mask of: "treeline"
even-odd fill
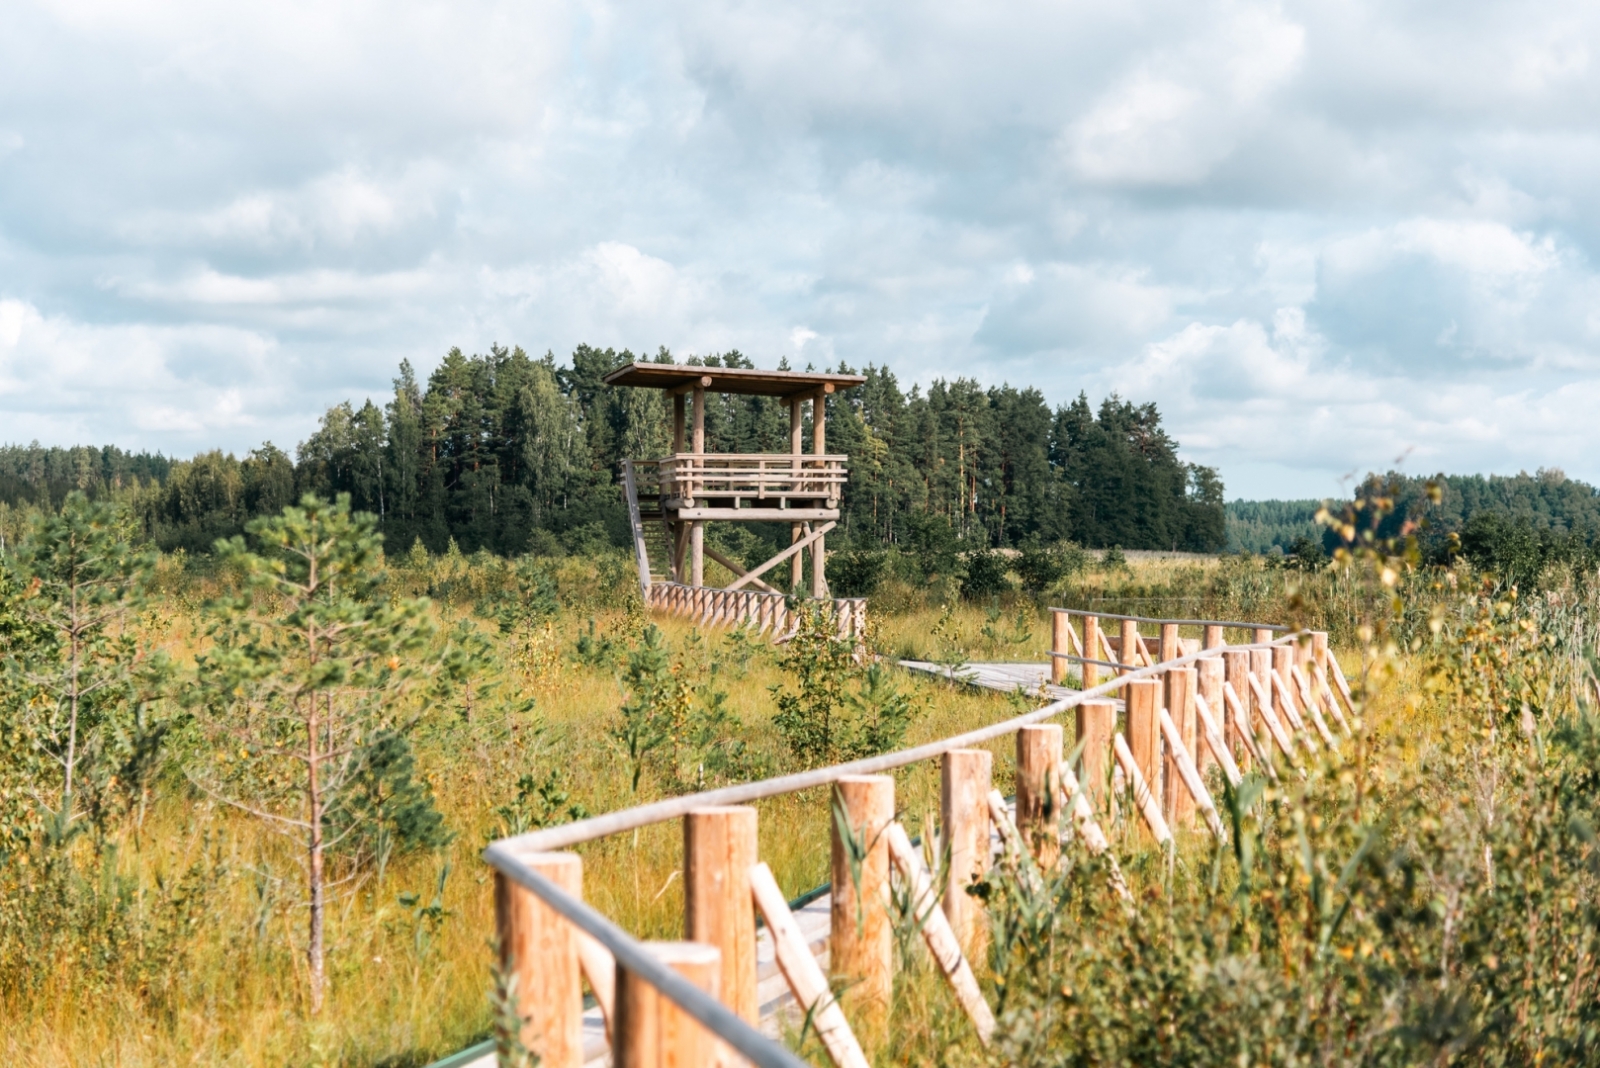
[[[486,356],[452,350],[424,382],[404,362],[386,401],[335,405],[292,457],[270,442],[241,458],[215,450],[184,462],[114,449],[8,447],[0,451],[0,503],[53,507],[71,490],[126,496],[158,546],[199,552],[306,493],[350,493],[354,506],[377,516],[390,548],[413,545],[512,554],[629,541],[620,487],[621,460],[662,455],[669,449],[670,407],[658,391],[606,387],[601,380],[613,369],[640,358],[630,352],[579,346],[568,366],[495,345]],[[1222,483],[1215,469],[1184,463],[1154,404],[1137,405],[1113,396],[1093,410],[1085,396],[1052,409],[1040,391],[955,379],[905,391],[889,368],[868,365],[865,385],[828,399],[828,449],[850,454],[852,475],[844,496],[840,543],[863,548],[927,538],[930,524],[974,549],[1072,541],[1085,546],[1214,551],[1226,542]],[[707,448],[719,452],[787,451],[788,411],[774,398],[717,395],[707,399]],[[788,536],[775,528],[722,532],[742,554],[759,554]],[[735,351],[688,363],[737,368],[754,365]],[[673,362],[664,348],[652,360]]]
[[[1234,501],[1226,504],[1227,551],[1269,555],[1274,549],[1288,553],[1300,539],[1322,540],[1323,532],[1314,519],[1323,502],[1314,499],[1292,500]]]

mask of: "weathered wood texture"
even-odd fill
[[[721,955],[720,997],[725,1004],[752,1025],[758,1021],[754,912],[747,872],[758,862],[757,810],[747,806],[719,806],[696,810],[684,818],[684,860],[685,940],[716,946]]]
[[[515,977],[517,1012],[524,1021],[521,1038],[524,1046],[538,1056],[541,1064],[553,1068],[580,1068],[583,1062],[581,1023],[583,1009],[577,929],[532,893],[497,872],[494,879],[497,935],[503,970]],[[518,858],[571,896],[582,897],[582,861],[576,853],[531,853]]]
[[[731,1053],[718,1055],[721,1044],[716,1037],[648,982],[619,965],[617,973],[617,1018],[612,1062],[615,1068],[698,1068],[723,1062]],[[661,962],[710,995],[718,996],[721,966],[720,953],[715,947],[694,942],[652,942],[644,945]]]
[[[982,944],[984,911],[980,902],[967,893],[967,887],[987,873],[991,856],[991,826],[986,799],[992,787],[993,753],[979,749],[963,749],[944,754],[941,772],[941,834],[948,861],[942,908],[956,936],[968,951],[976,951]]]
[[[889,887],[889,858],[884,833],[894,818],[894,779],[890,776],[847,776],[835,782],[831,861],[832,886],[830,968],[837,981],[849,985],[844,1000],[857,1034],[870,1049],[884,1040],[892,997],[893,936],[888,909]]]
[[[1043,869],[1055,868],[1060,856],[1060,814],[1058,805],[1059,769],[1063,753],[1063,727],[1058,724],[1040,724],[1019,728],[1016,738],[1016,824],[1025,844]]]

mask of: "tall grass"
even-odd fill
[[[1592,997],[1593,959],[1583,932],[1595,898],[1577,817],[1587,818],[1582,735],[1596,605],[1587,589],[1571,585],[1525,600],[1478,594],[1475,578],[1421,574],[1406,578],[1389,674],[1366,698],[1367,742],[1305,784],[1234,801],[1257,855],[1249,865],[1195,833],[1168,859],[1126,818],[1107,824],[1140,907],[1132,921],[1109,904],[1095,863],[1069,849],[1070,865],[1036,893],[1000,872],[990,887],[995,950],[978,968],[1003,1013],[1001,1046],[980,1051],[946,990],[914,951],[897,986],[896,1029],[880,1063],[1272,1062],[1461,1059],[1501,1032],[1522,1060],[1573,1061],[1572,1050],[1517,1019],[1539,1017],[1551,1036],[1569,1035],[1573,997]],[[515,817],[553,821],[626,807],[693,785],[681,774],[648,768],[637,791],[618,738],[628,652],[639,650],[645,620],[623,558],[547,560],[535,576],[487,556],[391,559],[390,582],[398,592],[431,594],[442,632],[473,653],[474,669],[421,704],[413,749],[454,839],[446,848],[399,854],[346,886],[328,918],[330,994],[320,1017],[306,1013],[300,868],[285,841],[186,787],[178,747],[137,813],[50,873],[5,870],[1,937],[12,973],[0,980],[0,1061],[21,1065],[421,1065],[489,1032],[490,881],[477,853]],[[1374,662],[1360,621],[1390,610],[1384,593],[1353,574],[1309,575],[1226,558],[1211,562],[1149,561],[1078,575],[1043,598],[1011,592],[978,604],[892,581],[872,599],[873,645],[888,657],[1044,661],[1051,603],[1112,611],[1318,624],[1332,631],[1352,679]],[[746,744],[742,774],[785,771],[796,760],[774,722],[773,688],[795,685],[769,645],[660,619],[671,662],[701,704],[717,692]],[[677,937],[682,929],[681,830],[668,824],[582,846],[587,898],[639,937]],[[206,601],[234,589],[238,577],[170,557],[158,569],[156,596],[137,621],[139,641],[168,651],[182,672],[205,647]],[[818,791],[760,802],[762,855],[791,895],[827,879],[828,798]],[[1032,707],[1026,700],[906,675],[896,681],[917,703],[905,744],[943,737]],[[938,768],[926,764],[897,772],[897,803],[914,833],[938,807]],[[1403,828],[1363,856],[1357,898],[1338,886],[1371,827]],[[1491,989],[1510,961],[1539,970],[1529,993],[1511,999]],[[537,601],[544,581],[561,607],[552,614],[506,618],[505,604]],[[1322,950],[1318,924],[1349,897],[1349,917]],[[995,743],[997,786],[1010,791],[1013,751],[1008,740]],[[1531,920],[1543,925],[1532,957],[1510,945]],[[1509,891],[1525,874],[1541,882],[1538,900]],[[1496,876],[1480,880],[1486,849]]]

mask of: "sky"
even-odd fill
[[[452,346],[480,353],[496,342],[563,358],[579,343],[685,356],[739,349],[759,366],[887,364],[907,387],[947,376],[1040,388],[1053,405],[1086,395],[1156,402],[1188,460],[1219,467],[1231,498],[1326,497],[1366,470],[1508,473],[1552,467],[1600,484],[1600,5],[1569,2],[1029,2],[539,2],[0,0],[0,443],[111,444],[178,454],[301,442],[330,403],[385,397],[402,358],[426,374]]]

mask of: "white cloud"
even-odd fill
[[[1600,345],[1600,195],[1594,188],[1600,9],[1563,0],[1441,6],[1251,0],[865,5],[835,1],[514,4],[350,1],[233,6],[186,0],[13,3],[0,42],[0,439],[115,440],[176,450],[302,439],[326,403],[382,392],[402,356],[424,369],[452,345],[481,351],[493,340],[563,353],[579,342],[700,353],[736,347],[757,361],[886,362],[908,383],[954,374],[1038,386],[1058,402],[1085,390],[1156,401],[1189,454],[1221,467],[1232,493],[1287,495],[1401,454],[1458,470],[1553,466],[1600,482],[1593,385]]]

